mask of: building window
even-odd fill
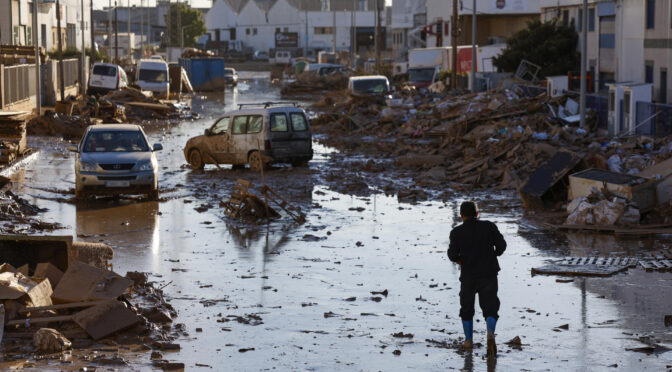
[[[650,60],[649,61],[645,61],[645,82],[648,83],[653,83],[654,77],[654,62]]]
[[[583,9],[578,9],[578,15],[577,30],[578,32],[582,32],[583,22]]]
[[[588,12],[588,31],[595,31],[595,8],[590,8]]]
[[[281,28],[275,28],[275,32],[276,34],[281,32],[280,29]]]
[[[258,32],[257,28],[254,28],[253,31],[253,35],[257,35],[258,33]]]
[[[660,103],[667,103],[667,69],[665,68],[661,68],[660,71],[660,100],[659,98]]]
[[[649,29],[654,29],[655,27],[655,0],[646,0],[646,28]]]
[[[283,32],[289,32],[288,27],[284,27],[283,30]]]
[[[321,35],[332,34],[332,27],[315,27],[314,30],[314,34],[317,35]]]
[[[250,29],[248,28],[246,28],[246,35],[250,35]]]

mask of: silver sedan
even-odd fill
[[[75,168],[76,180],[75,197],[81,199],[93,195],[146,194],[150,200],[158,200],[158,167],[155,152],[163,149],[161,144],[155,144],[150,148],[147,138],[143,130],[138,125],[122,124],[103,124],[88,127],[79,145],[68,148],[76,154]]]

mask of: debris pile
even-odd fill
[[[59,135],[66,139],[79,139],[89,125],[104,123],[119,123],[151,121],[181,120],[187,118],[191,118],[195,116],[186,105],[159,101],[149,92],[130,87],[125,87],[119,90],[111,91],[102,97],[84,96],[78,98],[70,97],[64,102],[59,102],[55,111],[47,110],[44,115],[33,118],[29,123],[28,132],[32,135]]]
[[[567,208],[568,216],[565,224],[574,225],[599,225],[603,226],[614,225],[630,227],[639,225],[640,219],[640,211],[630,200],[617,196],[605,189],[601,190],[594,188],[589,196],[580,197],[573,200],[568,204]]]
[[[667,140],[637,137],[615,140],[605,139],[606,133],[597,129],[597,116],[589,111],[586,129],[576,126],[576,102],[568,97],[548,98],[545,93],[529,98],[520,86],[512,90],[492,91],[456,96],[448,94],[434,94],[405,87],[391,96],[351,97],[339,101],[338,94],[331,94],[311,108],[319,113],[311,122],[314,132],[328,135],[319,139],[328,145],[347,151],[357,151],[378,155],[382,154],[395,156],[399,167],[415,174],[415,182],[420,186],[444,187],[447,182],[454,190],[468,187],[518,189],[526,179],[560,150],[570,150],[594,168],[607,169],[607,160],[615,155],[628,167],[639,169],[669,157],[672,153]]]
[[[30,151],[26,146],[26,126],[27,112],[0,112],[0,164],[7,164],[24,155]]]
[[[49,223],[38,220],[34,217],[45,210],[40,208],[17,196],[10,190],[11,186],[10,180],[6,177],[0,176],[0,213],[3,217],[3,221],[0,225],[0,232],[5,233],[25,233],[33,231],[52,230],[63,228],[57,223]]]
[[[0,47],[0,65],[9,66],[24,64],[35,64],[35,48],[32,46],[10,45],[2,44]],[[41,63],[43,64],[48,60],[48,56],[45,51],[44,47],[40,46],[38,51]]]
[[[241,217],[247,220],[256,220],[276,218],[281,216],[275,209],[271,207],[271,203],[277,207],[285,211],[288,216],[299,223],[305,222],[305,216],[298,207],[292,206],[273,190],[268,186],[264,184],[260,190],[261,197],[254,194],[251,190],[253,184],[247,180],[238,179],[233,189],[229,200],[220,202],[220,207],[225,208],[225,215],[231,218],[236,218]]]
[[[58,353],[70,348],[80,349],[84,356],[89,353],[88,348],[101,344],[114,345],[149,345],[158,349],[166,341],[174,337],[168,332],[176,311],[165,301],[162,291],[149,282],[147,273],[129,272],[124,278],[112,271],[89,265],[71,257],[64,272],[56,265],[63,266],[63,262],[55,259],[34,265],[27,263],[17,269],[7,262],[0,267],[0,308],[4,310],[5,321],[3,343],[4,350],[12,350],[12,354],[25,352],[43,354]],[[141,346],[137,351],[148,350],[148,346]]]
[[[336,71],[330,74],[324,75],[320,75],[315,71],[304,71],[297,76],[295,81],[290,82],[281,89],[281,94],[288,95],[306,93],[319,91],[334,90],[342,90],[346,88],[349,80],[349,75],[340,71]]]
[[[203,58],[216,57],[216,55],[210,51],[204,51],[199,49],[193,48],[186,48],[183,52],[181,56],[181,58]]]

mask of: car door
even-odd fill
[[[250,150],[264,149],[264,145],[263,130],[264,127],[263,122],[263,115],[258,114],[256,115],[249,115],[248,118],[246,133],[246,138],[247,148]]]
[[[292,133],[291,140],[291,151],[293,156],[309,155],[312,147],[312,135],[310,130],[308,121],[303,112],[298,111],[290,112],[289,113],[289,120],[291,124]]]
[[[287,157],[291,155],[291,138],[293,134],[289,129],[289,119],[286,112],[274,112],[269,115],[269,129],[268,133],[272,148],[273,157],[280,161],[286,160]]]
[[[229,135],[228,130],[230,121],[230,117],[226,116],[219,119],[214,123],[210,130],[209,140],[212,142],[213,156],[220,163],[228,163],[231,161],[229,151]]]
[[[247,134],[246,135],[247,127],[248,115],[238,115],[233,117],[231,124],[231,128],[228,149],[232,164],[247,164],[247,154],[249,150],[246,140]]]

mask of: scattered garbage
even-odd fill
[[[281,216],[275,209],[271,207],[271,203],[282,210],[291,218],[299,223],[305,222],[305,216],[298,207],[292,206],[267,185],[263,184],[259,192],[261,197],[256,195],[251,191],[253,184],[247,180],[238,179],[233,189],[230,197],[228,201],[222,201],[220,206],[225,208],[225,214],[229,217],[234,218],[241,217],[255,220],[276,218]]]

